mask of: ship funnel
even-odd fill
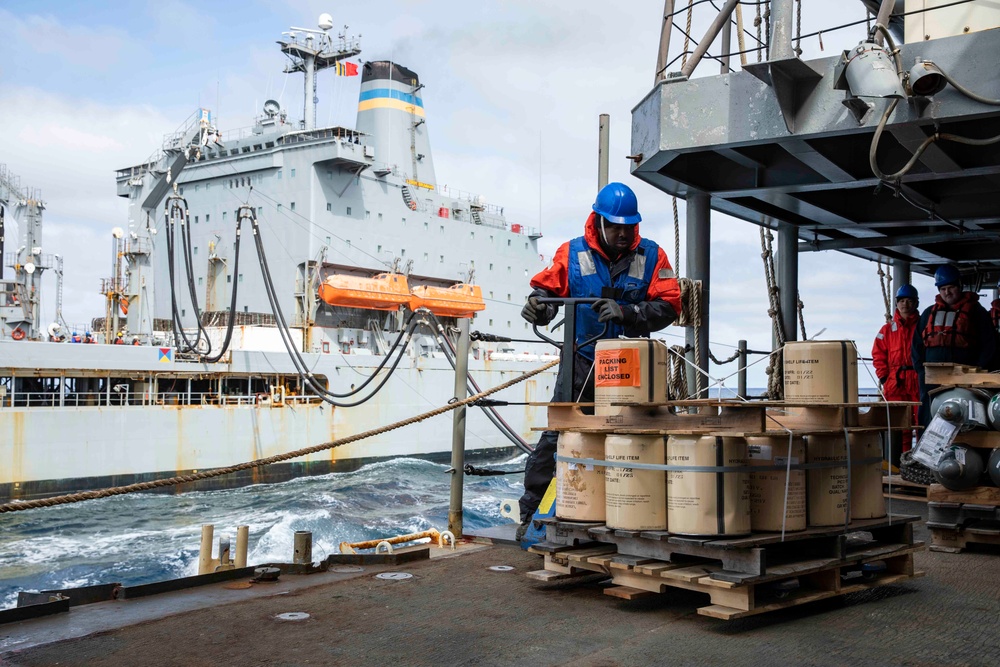
[[[436,181],[421,91],[423,87],[416,73],[403,66],[387,61],[367,62],[363,67],[356,128],[370,136],[368,143],[375,148],[375,163],[390,168],[418,183],[433,185]]]

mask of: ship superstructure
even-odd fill
[[[396,311],[328,304],[318,289],[333,278],[367,280],[379,274],[397,275],[416,292],[465,285],[486,304],[471,325],[485,332],[516,339],[528,333],[518,314],[528,289],[528,278],[543,266],[535,230],[506,221],[502,209],[475,196],[436,185],[422,84],[414,71],[391,61],[349,63],[361,49],[356,39],[328,36],[330,21],[321,20],[321,31],[293,28],[278,43],[291,62],[286,71],[305,73],[304,121],[294,124],[277,102],[268,99],[252,128],[222,132],[208,109],[199,109],[144,163],[117,172],[118,194],[129,199],[129,221],[114,232],[115,267],[103,287],[108,307],[92,328],[97,345],[74,345],[69,332],[54,326],[46,337],[35,322],[20,341],[9,336],[13,322],[6,310],[0,349],[0,471],[0,501],[228,465],[321,442],[393,421],[446,402],[453,394],[454,373],[440,347],[453,319],[444,316],[414,330],[397,368],[378,394],[352,408],[328,407],[311,391],[283,341],[282,311],[291,343],[313,376],[332,392],[349,392],[382,367],[395,339],[408,333],[409,308]],[[272,470],[266,477],[222,478],[225,485],[311,474],[388,456],[445,454],[451,447],[439,424],[435,420]],[[361,71],[357,127],[315,127],[314,84],[318,71],[351,66]],[[471,370],[485,387],[501,383],[539,358],[500,342],[474,349]],[[480,415],[471,416],[469,449],[506,454],[517,434],[526,436],[536,421],[531,407],[506,416],[510,433],[504,436]],[[547,400],[553,379],[550,374],[508,391],[508,401]],[[269,301],[266,274],[274,288],[276,307]],[[259,230],[261,253],[250,239]]]

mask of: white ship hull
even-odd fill
[[[364,404],[348,408],[331,407],[312,397],[235,393],[189,397],[188,393],[155,391],[171,377],[207,366],[199,363],[153,362],[171,367],[169,371],[150,368],[149,360],[158,355],[158,348],[34,343],[0,343],[0,361],[16,351],[22,358],[15,373],[47,378],[102,374],[98,367],[83,368],[88,361],[118,357],[116,368],[103,371],[106,376],[154,377],[158,380],[149,391],[123,398],[113,391],[113,381],[97,392],[14,392],[3,398],[0,414],[0,502],[131,483],[229,466],[331,441],[401,421],[445,404],[454,395],[454,372],[445,359],[434,357],[405,357],[379,394]],[[172,488],[183,492],[197,488],[222,488],[355,468],[368,461],[404,456],[449,460],[453,414],[447,413],[382,434],[279,464]],[[350,384],[350,375],[363,380],[382,358],[373,355],[307,355],[316,373],[329,376],[331,388]],[[512,445],[476,407],[468,412],[466,448],[470,455],[502,456],[512,452]],[[260,373],[293,372],[286,354],[237,352],[231,364],[216,364],[215,377],[233,379]],[[496,386],[544,362],[470,360],[470,370],[482,388]],[[549,399],[554,373],[548,372],[509,388],[494,398],[520,403]],[[503,418],[530,443],[532,427],[544,426],[544,411],[526,405],[501,408]],[[76,353],[78,367],[56,364],[62,352]]]

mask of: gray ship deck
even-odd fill
[[[0,627],[0,666],[15,667],[58,664],[95,666],[128,664],[175,665],[216,664],[277,665],[390,663],[411,665],[518,664],[631,665],[661,664],[794,665],[864,665],[919,664],[993,665],[1000,646],[994,623],[1000,612],[1000,580],[991,575],[997,553],[950,554],[921,551],[915,563],[927,577],[850,596],[726,623],[693,614],[702,596],[684,590],[627,603],[604,595],[600,583],[538,584],[524,575],[540,566],[541,558],[509,546],[470,545],[454,557],[440,557],[400,566],[369,567],[355,575],[327,573],[308,576],[283,576],[279,583],[232,591],[218,585],[125,602],[101,603],[72,609],[68,614]],[[894,501],[893,512],[927,515],[925,504]],[[273,616],[288,611],[306,611],[312,618],[303,622],[278,622]],[[375,580],[379,571],[407,571],[415,577],[406,581]],[[486,569],[499,563],[516,567],[503,574]],[[923,523],[917,525],[918,540],[928,538]]]

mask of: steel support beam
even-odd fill
[[[672,30],[674,9],[674,0],[664,0],[663,21],[661,27],[660,41],[654,76],[654,86],[665,78],[666,74],[665,70],[669,53],[669,47]]]
[[[692,349],[689,357],[703,373],[696,374],[694,368],[689,366],[688,383],[690,388],[698,388],[703,390],[697,397],[706,399],[708,383],[706,375],[709,364],[709,315],[710,291],[711,198],[708,194],[699,192],[688,194],[686,201],[686,261],[687,277],[692,280],[701,281],[701,299],[700,328],[689,327],[686,332],[686,341]],[[696,347],[700,352],[700,360],[695,359],[693,351]]]
[[[778,223],[778,263],[776,269],[783,329],[785,334],[786,341],[797,341],[798,263],[798,246],[797,231],[794,225],[782,222]]]
[[[851,248],[887,248],[908,245],[939,244],[938,243],[988,240],[993,241],[1000,241],[1000,232],[994,231],[967,232],[963,234],[957,231],[950,232],[857,238],[846,238],[812,242],[806,242],[799,245],[800,251],[812,251],[835,250]]]
[[[459,407],[453,413],[453,437],[451,462],[452,468],[452,475],[450,491],[450,503],[448,520],[449,530],[459,540],[463,533],[463,496],[466,429],[466,407]],[[458,318],[459,335],[456,352],[455,377],[454,389],[456,400],[464,400],[468,395],[468,361],[470,345],[470,318]]]
[[[731,15],[739,1],[737,0],[727,0],[695,49],[687,63],[682,67],[681,72],[685,78],[689,78],[724,26],[728,26]],[[790,5],[792,0],[780,0],[789,2]]]
[[[608,184],[609,178],[609,146],[610,124],[610,116],[607,114],[599,114],[599,121],[598,185],[598,191]]]
[[[894,290],[896,290],[903,285],[911,283],[911,267],[909,262],[898,260],[892,260],[892,278]]]

